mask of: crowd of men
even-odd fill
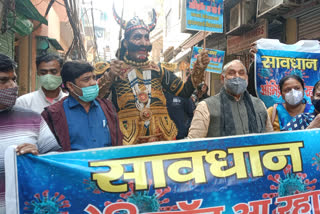
[[[37,91],[18,97],[18,89],[16,71],[16,63],[7,56],[0,54],[0,214],[5,210],[4,194],[5,190],[4,173],[4,150],[11,145],[17,145],[17,155],[29,153],[36,154],[54,151],[67,151],[114,146],[139,144],[143,143],[188,138],[196,138],[215,137],[268,132],[273,131],[273,127],[265,105],[261,100],[249,94],[247,90],[248,82],[248,71],[241,61],[235,60],[227,63],[224,67],[221,75],[222,89],[216,96],[207,96],[208,87],[203,84],[204,72],[210,60],[205,50],[199,55],[191,73],[186,82],[175,76],[170,67],[161,63],[157,64],[148,60],[148,54],[152,48],[149,35],[155,26],[156,20],[155,14],[151,24],[147,25],[136,16],[127,22],[121,20],[114,11],[115,18],[124,29],[124,37],[117,55],[117,59],[107,63],[99,63],[95,67],[84,61],[68,61],[64,63],[61,58],[56,55],[50,54],[38,57],[36,61],[37,71],[41,86]],[[181,124],[180,109],[190,105],[191,109],[184,110],[189,116],[189,125]],[[195,109],[190,97],[197,88],[196,96],[199,102]],[[317,118],[311,127],[316,127],[319,119],[315,113],[312,118]],[[316,90],[313,95],[318,97],[320,92]],[[316,109],[320,108],[320,104],[315,102]]]

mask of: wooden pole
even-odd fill
[[[208,17],[205,17],[205,24],[203,34],[203,50],[206,50],[206,23],[207,25],[206,18]],[[207,78],[207,72],[205,72],[204,77],[204,83]],[[210,0],[210,10],[212,7],[212,0]]]
[[[204,33],[203,38],[204,42],[203,40],[203,48],[205,51],[206,47],[206,30],[202,33]]]
[[[123,15],[124,13],[124,0],[123,1],[122,0],[123,4],[121,16],[121,23],[120,21],[121,25],[120,23],[119,39],[119,43],[118,48],[119,46],[119,53],[120,53],[121,45],[122,30]],[[119,55],[120,58],[120,54]]]
[[[206,20],[207,20],[205,16],[205,23],[203,35],[203,48],[205,51],[206,47],[206,27],[207,23]],[[210,10],[212,7],[212,1],[214,0],[210,0]],[[207,8],[206,11],[207,13]]]

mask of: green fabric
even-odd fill
[[[51,45],[52,46],[56,49],[54,50],[62,50],[62,51],[64,50],[57,40],[53,38],[51,38],[44,36],[37,36],[37,49],[40,50],[46,50],[51,47],[50,46]],[[49,45],[49,42],[51,44]]]
[[[45,74],[47,75],[43,75],[39,76],[39,80],[42,87],[43,87],[47,90],[54,90],[58,88],[62,83],[62,79],[61,76],[58,76],[50,74]]]
[[[15,5],[16,12],[24,16],[29,19],[34,20],[36,20],[43,24],[48,25],[48,21],[43,17],[31,2],[30,0],[16,0]]]
[[[8,30],[3,34],[0,34],[0,53],[4,54],[8,56],[13,59],[14,57],[14,36],[15,32],[12,31],[12,29]]]
[[[63,51],[64,50],[57,40],[52,38],[48,38],[48,41],[52,44],[50,45],[54,46],[56,50],[62,50]]]
[[[37,49],[42,50],[47,50],[49,47],[49,41],[48,43],[47,39],[39,39],[38,37],[37,44]]]
[[[12,28],[15,32],[22,36],[25,36],[31,34],[33,30],[33,26],[32,22],[25,18],[24,16],[17,13],[16,13],[15,17],[12,12],[10,12],[7,19],[8,19],[8,23]]]

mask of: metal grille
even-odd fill
[[[320,39],[320,7],[317,7],[312,10],[299,17],[298,18],[298,38],[299,40],[306,39]]]
[[[8,30],[6,33],[2,34],[0,34],[0,53],[4,54],[8,56],[12,59],[14,59],[14,33]]]
[[[273,39],[277,39],[281,42],[284,42],[285,34],[285,29],[284,31],[285,26],[280,22],[275,24],[274,23],[269,24],[268,29],[268,38]]]

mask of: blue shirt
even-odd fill
[[[283,128],[284,131],[301,130],[306,129],[309,125],[314,119],[316,117],[316,113],[314,112],[312,113],[303,113],[296,116]]]
[[[103,111],[98,101],[95,100],[91,102],[90,111],[87,113],[83,107],[76,99],[70,96],[64,100],[63,106],[65,111],[67,121],[71,146],[71,150],[79,150],[111,146],[111,139],[108,125],[107,120]]]

